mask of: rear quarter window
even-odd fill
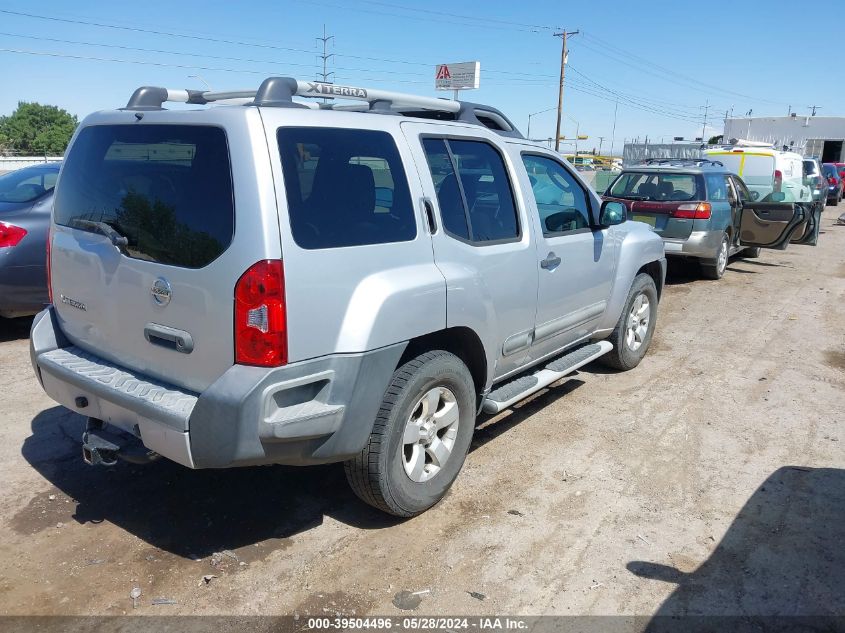
[[[416,220],[404,167],[393,137],[382,131],[329,128],[284,127],[278,129],[277,136],[282,164],[292,235],[298,246],[308,249],[322,249],[410,241],[416,237]]]
[[[91,126],[82,130],[70,150],[64,164],[61,183],[54,198],[54,221],[59,225],[96,232],[97,223],[106,224],[129,241],[123,252],[127,257],[187,268],[202,268],[218,257],[231,245],[235,225],[234,204],[229,154],[225,132],[219,128],[207,126],[152,125]]]

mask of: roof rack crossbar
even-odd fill
[[[403,111],[438,112],[450,114],[456,120],[484,126],[506,136],[523,138],[513,124],[502,112],[490,106],[468,102],[462,102],[390,91],[312,81],[304,81],[289,77],[269,77],[263,81],[257,90],[207,91],[153,87],[148,86],[139,88],[132,95],[124,110],[160,110],[165,102],[177,102],[201,105],[232,99],[252,99],[250,105],[278,107],[309,107],[305,104],[292,101],[294,96],[319,99],[339,99],[363,102],[360,109],[384,114],[402,114]],[[335,109],[334,104],[311,105],[320,109]],[[353,106],[339,105],[338,110],[359,110]]]
[[[724,166],[722,162],[701,158],[648,158],[639,163],[643,165],[659,165],[663,164],[672,165],[687,165],[691,164],[697,166],[708,165],[722,167]]]

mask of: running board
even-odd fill
[[[566,376],[583,366],[612,350],[613,346],[610,342],[603,340],[573,350],[553,360],[543,368],[530,375],[525,375],[504,384],[491,391],[484,400],[482,406],[482,412],[489,414],[496,414]]]

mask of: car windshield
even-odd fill
[[[804,161],[804,170],[805,174],[811,175],[817,173],[816,164],[812,161]]]
[[[824,164],[823,169],[824,174],[829,177],[832,176],[838,176],[838,171],[834,165]]]
[[[699,178],[692,174],[661,173],[649,172],[625,172],[618,177],[608,190],[608,195],[619,198],[638,200],[667,201],[687,201],[701,199],[699,184]]]
[[[58,171],[38,166],[25,168],[0,176],[0,202],[19,203],[33,202],[53,190],[58,175]]]

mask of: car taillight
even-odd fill
[[[836,186],[837,182],[837,181],[834,177],[830,176],[832,177],[828,177],[828,182],[830,186]]]
[[[52,265],[51,256],[51,246],[53,234],[52,231],[52,227],[48,231],[48,236],[46,244],[46,275],[47,287],[49,303],[52,304],[53,302],[52,283],[51,285],[52,278],[51,269]]]
[[[283,264],[281,260],[264,260],[256,263],[247,270],[238,281],[235,288],[235,362],[239,364],[267,367],[277,367],[287,363],[287,338],[285,292]]]
[[[711,212],[712,208],[710,203],[706,202],[701,202],[699,203],[685,204],[679,205],[677,209],[672,213],[673,217],[684,219],[709,219],[711,216]]]
[[[20,227],[2,222],[0,222],[0,248],[11,247],[15,246],[27,235],[27,231]]]
[[[775,170],[774,175],[774,192],[780,192],[782,188],[782,184],[783,178],[781,170]]]

